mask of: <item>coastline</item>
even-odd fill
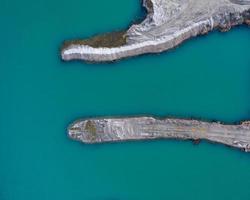
[[[135,56],[148,53],[159,53],[173,48],[190,38],[205,34],[213,30],[218,29],[224,32],[229,30],[234,26],[242,24],[250,24],[250,0],[223,0],[217,1],[213,0],[208,3],[201,3],[198,6],[195,0],[173,0],[169,2],[168,1],[150,0],[143,0],[143,5],[148,12],[145,20],[138,24],[133,25],[123,34],[117,36],[116,32],[93,37],[85,40],[69,41],[64,44],[61,50],[61,56],[64,61],[75,60],[83,60],[93,62],[106,62],[118,60],[123,58]],[[193,11],[189,13],[191,7]],[[117,40],[119,42],[113,42]]]
[[[232,147],[240,149],[246,152],[250,152],[250,121],[241,122],[240,124],[230,125],[217,122],[210,122],[188,119],[178,119],[170,118],[160,119],[152,117],[140,116],[142,117],[94,118],[79,120],[70,125],[68,129],[68,136],[74,140],[89,144],[113,142],[118,142],[136,140],[174,139],[183,140],[193,140],[195,144],[202,140],[207,140],[211,142],[223,144]]]

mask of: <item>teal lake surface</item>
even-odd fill
[[[67,126],[75,120],[83,117],[140,115],[169,116],[223,121],[225,123],[234,123],[250,118],[250,28],[243,26],[235,28],[227,33],[214,32],[208,35],[189,40],[177,48],[168,52],[156,55],[146,55],[121,61],[111,64],[88,64],[81,62],[62,62],[60,58],[60,46],[64,40],[88,37],[94,34],[127,28],[132,21],[142,16],[140,0],[96,0],[40,0],[36,1],[28,0],[1,0],[0,13],[1,30],[0,35],[1,42],[0,57],[0,200],[123,200],[159,200],[174,199],[233,200],[250,199],[250,155],[218,144],[212,144],[204,141],[199,145],[194,145],[189,141],[150,141],[95,145],[86,145],[70,140],[67,136]]]

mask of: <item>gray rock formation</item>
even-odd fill
[[[205,34],[214,29],[219,29],[223,31],[228,31],[233,26],[245,23],[250,25],[250,0],[143,0],[143,4],[146,8],[148,12],[146,19],[139,24],[131,26],[124,34],[125,43],[121,42],[121,46],[112,46],[112,41],[108,46],[92,46],[81,41],[69,42],[62,47],[61,54],[63,60],[68,60],[77,59],[96,62],[111,61],[127,57],[134,56],[146,53],[152,53],[161,52],[173,48],[189,38],[194,37],[198,35]],[[105,36],[101,39],[105,40]]]
[[[96,143],[111,142],[131,140],[158,139],[164,138],[169,139],[178,139],[185,140],[189,139],[197,141],[203,139],[218,143],[220,143],[241,149],[247,152],[250,152],[250,122],[244,122],[238,125],[225,125],[218,123],[212,123],[194,120],[176,119],[158,119],[151,117],[133,117],[129,118],[113,118],[91,119],[81,120],[74,123],[69,127],[68,132],[69,137],[76,140],[86,143]]]

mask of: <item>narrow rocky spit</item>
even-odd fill
[[[151,117],[130,117],[126,118],[96,118],[77,121],[68,127],[68,134],[70,138],[86,143],[90,143],[91,144],[96,143],[115,142],[133,140],[169,139],[192,140],[196,142],[200,140],[206,140],[217,143],[223,144],[243,150],[246,152],[250,152],[250,121],[243,122],[238,125],[227,125],[216,122],[207,122],[195,120],[181,119],[173,119],[169,118],[165,119],[159,119]]]
[[[99,38],[98,37],[90,38],[86,40],[80,40],[70,41],[64,44],[61,50],[61,58],[66,61],[77,59],[93,62],[103,62],[112,61],[128,57],[149,53],[158,53],[173,48],[190,38],[207,33],[215,29],[218,29],[222,31],[227,31],[231,29],[231,27],[245,23],[250,25],[250,0],[165,0],[143,0],[143,5],[147,10],[147,18],[139,24],[134,24],[126,31],[121,35],[123,32],[104,35]]]

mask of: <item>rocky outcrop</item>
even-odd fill
[[[245,23],[250,25],[250,0],[173,0],[143,0],[143,6],[147,8],[148,13],[146,19],[139,24],[132,25],[123,35],[109,34],[80,41],[70,41],[64,44],[61,50],[61,55],[63,60],[71,60],[76,59],[96,62],[111,61],[137,55],[148,53],[155,53],[164,51],[173,48],[189,38],[194,37],[198,35],[205,34],[214,29],[219,29],[222,31],[227,31],[233,26]],[[97,45],[96,42],[102,40],[105,42],[99,42]],[[117,37],[119,42],[114,42]],[[105,43],[105,46],[100,45]],[[111,45],[115,43],[115,46]],[[96,44],[92,46],[91,44]]]
[[[151,117],[132,117],[130,118],[112,118],[92,119],[80,120],[69,126],[68,133],[69,137],[76,140],[86,143],[94,143],[113,142],[131,140],[169,139],[178,139],[185,140],[190,139],[196,142],[203,139],[241,149],[247,152],[250,152],[250,120],[237,125],[226,125],[219,123],[213,123],[194,120],[180,119],[158,119]]]

